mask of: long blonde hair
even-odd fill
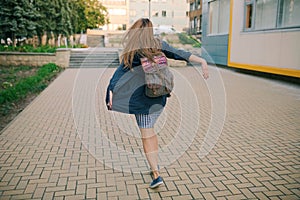
[[[124,48],[122,55],[122,59],[126,68],[132,68],[132,63],[135,55],[138,54],[143,57],[147,57],[148,59],[152,60],[154,55],[159,55],[161,52],[161,42],[157,39],[154,37],[153,30],[153,25],[151,21],[149,19],[145,18],[140,18],[142,19],[137,20],[129,29],[126,33],[122,41]]]

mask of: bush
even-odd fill
[[[197,47],[199,48],[201,47],[201,43],[199,41],[192,37],[184,33],[179,33],[178,35],[179,39],[182,44],[189,44],[193,46],[193,47]]]
[[[17,46],[16,47],[11,45],[0,45],[0,52],[26,52],[43,53],[55,53],[57,48],[72,48],[72,46],[70,45],[66,46],[54,47],[47,45],[35,47],[31,45],[27,45]],[[84,44],[76,44],[78,45],[74,45],[73,48],[88,48],[88,46]]]
[[[73,47],[69,44],[68,47],[66,46],[60,46],[60,48],[83,48],[88,48],[88,45],[84,44],[77,44],[73,45]]]
[[[0,51],[9,52],[28,52],[45,53],[55,53],[57,48],[58,47],[52,47],[48,45],[35,47],[31,45],[27,45],[17,46],[16,47],[11,45],[0,45]]]

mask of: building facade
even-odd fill
[[[134,0],[130,0],[129,7],[129,23],[131,24],[138,19],[144,17],[150,18],[154,26],[164,25],[173,27],[176,30],[181,31],[184,29],[188,28],[188,4],[187,0]]]
[[[282,75],[296,77],[300,78],[300,1],[296,0],[241,0],[237,1],[233,0],[203,0],[203,10],[202,35],[203,41],[202,45],[208,59],[217,64],[226,65],[231,67]]]
[[[202,15],[202,47],[204,51],[202,51],[203,56],[209,56],[208,60],[210,61],[212,59],[214,63],[223,65],[227,65],[228,45],[229,28],[230,8],[230,0],[203,0]]]
[[[179,31],[181,31],[188,28],[189,15],[188,17],[189,5],[188,0],[124,0],[98,0],[108,9],[110,24],[103,26],[103,30],[113,31],[120,30],[125,30],[131,25],[138,19],[144,17],[150,18],[154,26],[158,26],[163,25],[170,26]]]
[[[202,29],[202,0],[189,0],[189,33],[193,35],[201,35]]]
[[[107,9],[108,11],[108,15],[110,23],[107,25],[101,27],[103,30],[108,31],[126,30],[128,28],[129,24],[129,15],[128,11],[129,5],[129,1],[127,0],[99,0]]]

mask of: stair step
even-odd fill
[[[75,53],[71,53],[71,55],[107,55],[116,56],[119,54],[117,53],[103,53],[89,52],[85,52],[79,53],[81,52],[77,52]]]
[[[72,56],[69,58],[74,59],[91,59],[89,60],[96,59],[100,60],[103,59],[107,60],[112,59],[118,59],[116,57],[98,56],[99,57],[95,56],[92,57],[88,56],[86,57],[82,56],[78,57],[80,56]]]
[[[83,62],[84,63],[78,62],[72,62],[74,63],[70,63],[70,65],[87,65],[85,66],[94,65],[118,65],[121,64],[117,62],[111,63],[91,63],[93,62],[89,63]]]
[[[116,68],[119,66],[117,65],[91,65],[87,66],[81,65],[70,65],[70,68]]]
[[[70,57],[70,60],[88,60],[103,61],[114,60],[118,60],[118,58],[114,57]]]
[[[75,50],[71,51],[69,68],[114,68],[118,67],[120,63],[119,60],[119,55],[117,50],[116,49],[96,48],[95,49],[81,50]]]
[[[71,55],[75,55],[77,56],[84,55],[82,56],[94,55],[92,56],[103,55],[114,56],[118,56],[118,54],[117,53],[111,54],[113,53],[94,53],[90,52],[92,53],[71,53]]]

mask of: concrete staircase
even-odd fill
[[[115,68],[119,66],[119,58],[118,49],[116,48],[91,48],[87,49],[75,49],[71,51],[69,67],[72,68]]]

